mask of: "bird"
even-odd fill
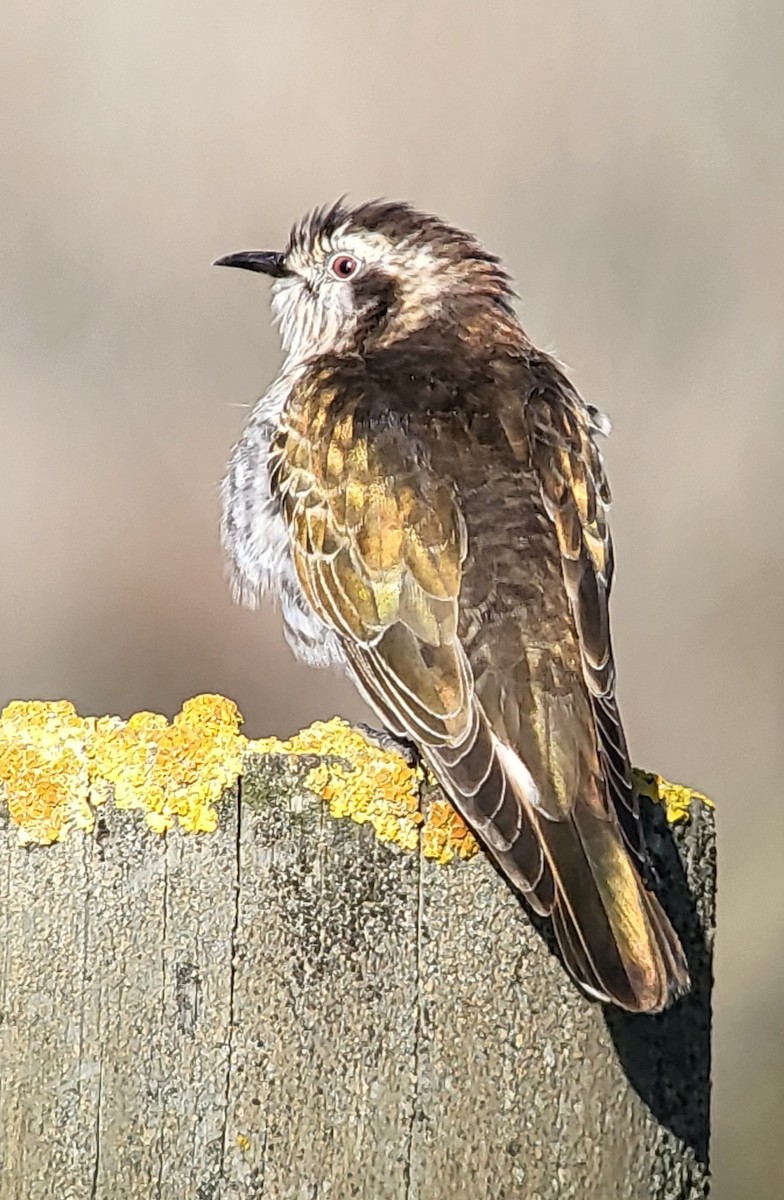
[[[550,919],[564,965],[587,996],[632,1012],[658,1013],[690,987],[684,950],[656,894],[618,703],[608,606],[613,574],[609,488],[597,437],[609,433],[609,420],[583,400],[554,356],[535,347],[518,320],[510,275],[474,235],[403,202],[375,200],[351,207],[345,200],[313,210],[293,226],[284,250],[231,253],[214,264],[258,272],[272,279],[272,307],[285,354],[280,373],[254,408],[231,457],[222,487],[221,536],[235,599],[253,607],[266,595],[278,601],[289,646],[305,664],[342,667],[393,738],[412,744],[509,884],[537,914]]]

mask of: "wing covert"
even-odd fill
[[[457,637],[457,607],[466,541],[465,526],[450,485],[423,467],[422,451],[410,443],[398,422],[369,420],[359,397],[342,402],[338,413],[324,413],[324,391],[313,383],[305,385],[276,444],[273,483],[281,496],[290,531],[295,568],[303,590],[318,615],[345,639],[346,649],[368,688],[389,713],[405,714],[409,735],[435,745],[455,738],[467,721],[471,697],[470,670]],[[313,439],[313,425],[320,425],[320,438]]]

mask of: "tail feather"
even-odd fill
[[[632,860],[613,816],[598,815],[579,800],[570,820],[558,824],[541,817],[539,827],[556,875],[556,901],[553,911],[554,928],[567,966],[583,986],[602,998],[631,1011],[658,1012],[689,987],[688,967],[678,938],[657,898],[646,888]]]
[[[443,787],[514,886],[518,888],[536,911],[551,917],[565,965],[589,995],[634,1012],[658,1012],[689,987],[688,969],[681,945],[660,903],[643,882],[615,812],[601,795],[601,781],[591,777],[570,811],[553,817],[542,811],[534,781],[517,753],[494,736],[480,710],[466,738],[457,747],[426,747],[425,754]]]

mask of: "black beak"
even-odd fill
[[[249,251],[231,254],[215,260],[214,265],[241,268],[265,274],[277,278],[284,277],[290,273],[285,264],[284,254],[278,252],[260,251]]]

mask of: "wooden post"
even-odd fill
[[[305,785],[319,759],[252,753],[219,807],[218,827],[210,834],[154,833],[139,815],[105,803],[92,833],[75,833],[49,847],[23,847],[12,822],[0,829],[0,1090],[0,1200],[461,1200],[697,1200],[708,1195],[711,953],[715,874],[714,826],[710,808],[694,799],[686,820],[669,828],[662,807],[645,801],[663,897],[688,950],[695,984],[693,993],[660,1018],[631,1017],[583,999],[516,899],[483,856],[444,865],[376,839],[370,826],[337,819]]]

